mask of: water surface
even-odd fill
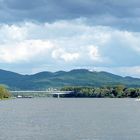
[[[135,99],[90,99],[86,98],[82,99],[71,99],[67,98],[63,99],[47,98],[36,98],[32,99],[18,99],[3,101],[0,102],[0,140],[140,140],[140,102],[136,102]]]

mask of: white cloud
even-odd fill
[[[89,55],[92,60],[95,61],[101,62],[102,60],[101,56],[99,52],[99,50],[97,46],[89,46]]]
[[[79,58],[79,54],[77,53],[67,52],[64,50],[60,48],[59,49],[53,50],[52,55],[53,58],[57,60],[64,60],[66,62],[77,60]]]
[[[114,71],[118,72],[123,73],[123,71],[116,71],[116,68],[123,67],[135,67],[140,65],[139,56],[140,58],[140,32],[136,33],[127,31],[123,31],[103,26],[94,26],[88,25],[82,20],[63,21],[59,21],[52,23],[39,24],[33,23],[25,23],[18,25],[1,25],[0,28],[0,63],[4,65],[5,64],[10,63],[14,65],[18,63],[26,65],[26,63],[31,64],[35,64],[34,69],[39,69],[35,67],[45,65],[44,70],[47,66],[54,67],[50,69],[58,70],[63,69],[66,67],[72,68],[77,67],[87,68],[91,66],[94,67],[102,67],[103,70],[111,67]],[[60,69],[56,68],[56,65],[61,65]],[[136,68],[132,70],[137,71]]]
[[[26,27],[22,26],[13,25],[9,26],[11,25],[1,25],[0,30],[1,34],[0,35],[0,41],[6,42],[15,41],[20,41],[25,39],[27,35],[27,31]]]
[[[128,76],[129,74],[129,76],[140,77],[140,66],[134,66],[132,67],[120,67],[116,68],[116,71],[120,74],[124,76]]]
[[[41,55],[46,54],[47,56],[48,51],[53,48],[53,44],[48,41],[36,40],[27,40],[19,43],[9,44],[7,44],[2,46],[1,44],[0,49],[0,61],[3,62],[12,63],[22,61],[31,61],[29,60],[33,58],[38,59]]]

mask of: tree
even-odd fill
[[[5,86],[1,85],[0,86],[0,99],[7,98],[9,98],[11,96],[9,92]]]
[[[138,89],[134,88],[129,88],[127,91],[127,95],[132,98],[138,97],[139,95]]]
[[[115,97],[119,97],[120,98],[125,96],[124,93],[125,86],[123,85],[117,85],[114,90],[114,93]]]

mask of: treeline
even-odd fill
[[[106,97],[115,98],[124,98],[126,97],[135,98],[140,96],[140,88],[126,88],[125,86],[121,85],[115,85],[117,86],[109,87],[111,86],[97,87],[70,87],[72,86],[68,87],[64,87],[60,89],[63,91],[74,91],[70,94],[62,95],[62,97],[81,97],[98,98],[102,98]]]
[[[9,98],[11,95],[6,87],[2,85],[0,85],[0,99],[2,99]]]

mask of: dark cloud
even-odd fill
[[[1,23],[5,23],[20,22],[28,20],[28,21],[47,22],[51,22],[63,19],[68,19],[83,18],[87,18],[90,22],[91,23],[97,25],[102,25],[118,27],[124,29],[138,30],[139,29],[138,25],[140,24],[140,1],[138,0],[125,0],[121,1],[117,0],[23,0],[0,0],[0,21]]]
[[[39,6],[40,4],[37,0],[31,1],[23,0],[25,1],[17,0],[5,0],[5,4],[7,8],[11,9],[22,10],[28,10],[33,9]]]

